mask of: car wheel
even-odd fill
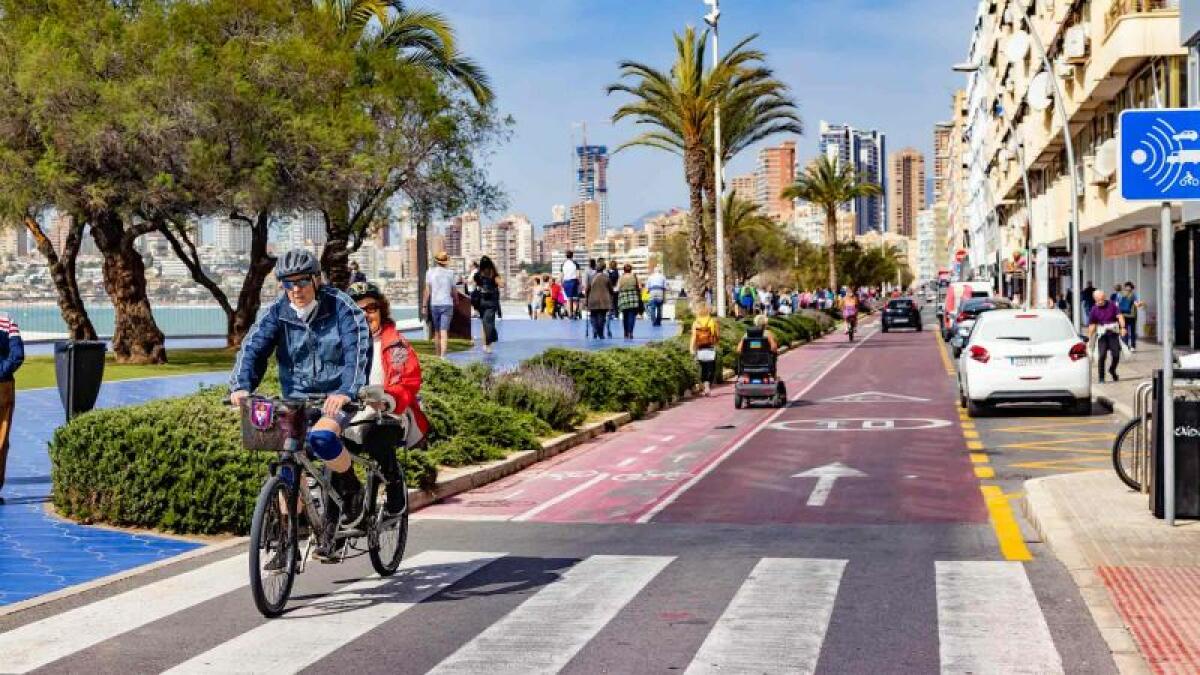
[[[969,416],[973,418],[982,416],[988,407],[986,403],[968,399],[966,408]]]
[[[950,334],[946,331],[942,329],[942,337],[943,341],[948,343],[949,342],[951,338]]]
[[[887,333],[888,332],[888,328],[887,324],[882,324],[882,331],[883,333]]]
[[[734,401],[735,409],[739,409],[743,408],[744,402],[743,397],[738,394],[734,394]]]
[[[961,355],[962,349],[958,347],[952,347],[952,354],[954,360],[958,360]]]

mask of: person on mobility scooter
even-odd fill
[[[758,315],[755,319],[753,328],[749,328],[737,347],[738,359],[738,370],[735,382],[734,399],[735,408],[741,408],[755,400],[768,399],[774,407],[784,407],[787,402],[786,384],[776,376],[778,344],[772,332],[766,328],[769,319],[764,315]]]

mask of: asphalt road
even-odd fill
[[[1041,450],[1010,447],[1010,428],[1048,420],[1074,425],[1094,418],[998,417],[964,424],[939,340],[928,332],[879,334],[869,325],[855,344],[838,334],[784,357],[781,369],[795,400],[785,409],[734,410],[730,391],[666,411],[517,475],[414,516],[405,572],[389,580],[374,579],[364,558],[333,566],[313,565],[299,578],[289,614],[270,622],[257,615],[246,587],[244,552],[232,550],[0,619],[0,671],[88,672],[468,672],[509,673],[810,672],[833,673],[1028,672],[1115,673],[1105,645],[1064,569],[1025,529],[1005,499],[986,499],[988,485],[1010,496],[1021,487],[1016,474],[1056,470],[1016,466],[1042,460]],[[999,480],[981,477],[979,455],[986,455]],[[1007,517],[1026,533],[1005,539],[1002,521]],[[1014,545],[1032,558],[1011,560]]]

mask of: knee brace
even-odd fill
[[[337,434],[329,430],[316,430],[308,432],[307,437],[308,443],[314,454],[323,460],[328,461],[335,459],[340,455],[343,448],[342,442]]]

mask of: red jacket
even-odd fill
[[[410,344],[392,321],[388,321],[383,325],[380,338],[382,345],[381,353],[384,378],[383,386],[386,393],[395,400],[395,411],[398,415],[407,409],[412,408],[419,427],[424,434],[428,431],[428,423],[420,408],[417,398],[422,382],[421,368],[417,355]]]

